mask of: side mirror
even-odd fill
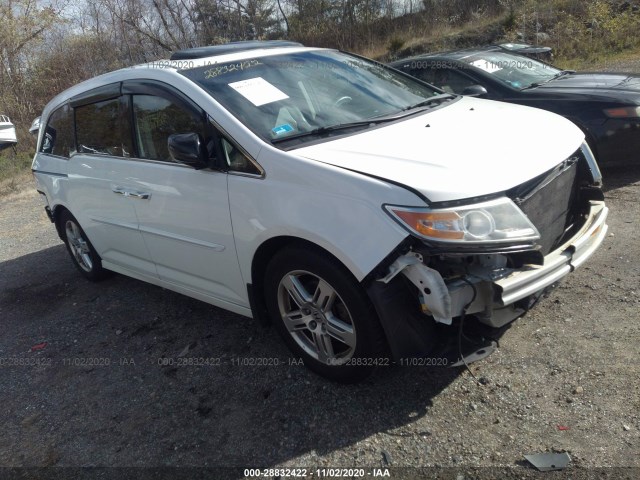
[[[207,167],[207,151],[199,134],[195,133],[190,133],[186,134],[173,134],[168,137],[168,149],[171,156],[174,161],[194,167],[196,169],[202,169]]]
[[[479,97],[484,96],[488,94],[486,88],[480,85],[474,85],[467,87],[463,90],[462,95],[468,96]]]
[[[29,129],[29,131],[33,136],[37,137],[39,132],[40,127],[40,123],[41,117],[36,117],[33,121]]]

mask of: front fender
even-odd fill
[[[275,237],[289,237],[303,239],[333,254],[360,282],[410,234],[392,220],[381,206],[386,203],[413,205],[424,205],[423,201],[413,193],[401,187],[337,167],[293,156],[279,150],[262,156],[259,160],[266,172],[265,178],[229,175],[230,208],[240,268],[245,282],[254,283],[251,274],[252,260],[260,245]]]

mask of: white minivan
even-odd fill
[[[394,364],[454,365],[480,358],[493,350],[492,332],[500,332],[537,302],[542,293],[589,258],[603,241],[607,228],[599,168],[579,128],[562,117],[541,110],[449,94],[379,63],[335,50],[304,47],[291,41],[237,43],[179,51],[167,60],[119,70],[86,81],[56,96],[43,110],[33,170],[47,212],[80,272],[91,281],[103,278],[107,270],[127,275],[275,325],[294,354],[317,373],[343,382],[365,378],[376,366]]]

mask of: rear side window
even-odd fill
[[[168,137],[173,134],[198,133],[203,140],[207,139],[204,122],[202,116],[191,110],[185,108],[165,98],[149,95],[133,95],[133,107],[135,130],[140,158],[164,161],[173,161],[168,151]]]
[[[43,136],[40,152],[67,158],[75,151],[73,132],[72,110],[68,105],[64,105],[53,112],[49,117]]]
[[[126,115],[121,115],[121,103],[119,99],[112,99],[81,106],[75,108],[75,115],[78,149],[80,153],[87,153],[123,157],[130,157],[132,151],[129,126]]]

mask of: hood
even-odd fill
[[[575,91],[582,93],[605,93],[608,91],[612,93],[618,93],[625,92],[638,94],[640,97],[640,76],[616,73],[574,73],[574,74],[563,76],[555,80],[553,80],[538,87],[540,90]]]
[[[433,202],[456,200],[503,192],[549,170],[575,152],[580,146],[584,137],[582,131],[568,120],[547,111],[499,102],[463,97],[441,107],[396,123],[373,129],[354,135],[294,150],[297,155],[403,184],[419,191]]]

